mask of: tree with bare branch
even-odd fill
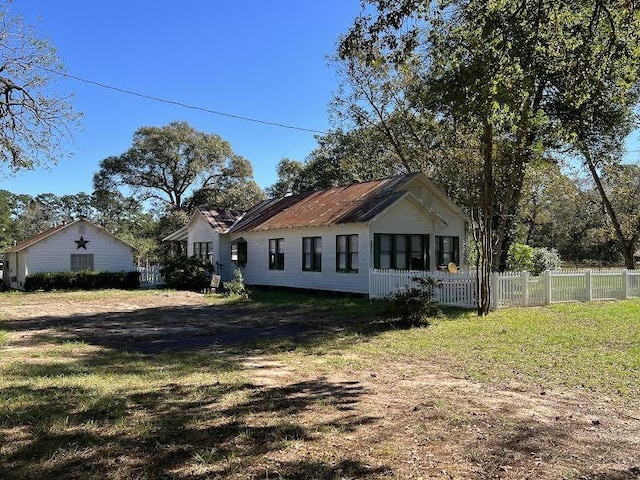
[[[54,48],[45,41],[37,37],[32,28],[26,25],[21,18],[10,16],[7,2],[0,2],[0,165],[8,168],[11,173],[23,169],[33,169],[40,165],[55,164],[59,158],[66,153],[66,145],[71,138],[74,128],[78,126],[80,115],[72,108],[70,95],[61,94],[54,89],[56,75],[64,73],[64,68],[59,61]]]

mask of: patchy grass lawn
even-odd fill
[[[361,353],[370,352],[373,358],[380,359],[437,362],[457,377],[497,384],[509,384],[520,381],[546,388],[566,387],[590,390],[598,394],[611,395],[620,401],[640,407],[640,302],[594,302],[557,305],[548,308],[506,309],[494,313],[481,320],[471,313],[441,320],[428,331],[418,329],[404,332],[387,332],[357,349]]]
[[[382,306],[359,299],[264,291],[256,292],[252,303],[190,293],[156,291],[92,292],[0,295],[0,478],[107,478],[246,479],[438,478],[637,479],[640,475],[640,301],[556,305],[548,308],[504,309],[480,320],[469,312],[452,310],[427,329],[395,330],[380,316]],[[107,346],[100,338],[121,335],[155,338],[187,331],[209,336],[228,329],[293,323],[308,325],[309,333],[292,339],[236,345],[216,345],[200,350],[145,355]]]

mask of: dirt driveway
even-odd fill
[[[144,353],[186,350],[295,336],[313,332],[320,326],[325,329],[337,325],[327,325],[325,320],[294,309],[282,308],[261,309],[259,313],[254,305],[242,303],[235,305],[214,305],[202,294],[191,292],[149,291],[142,295],[124,293],[119,296],[100,296],[92,292],[68,294],[59,294],[59,300],[48,296],[44,312],[41,295],[24,295],[17,304],[0,304],[0,316],[8,320],[5,324],[8,330],[20,331],[20,343],[44,336],[53,336],[65,340],[80,340],[88,343]]]
[[[159,291],[106,296],[93,293],[56,295],[25,295],[0,297],[0,311],[9,339],[3,350],[28,350],[43,340],[53,338],[147,353],[162,351],[233,345],[239,380],[227,380],[214,371],[200,382],[176,374],[147,387],[109,392],[99,399],[98,407],[86,409],[67,386],[57,386],[34,393],[16,381],[17,394],[34,399],[30,408],[9,403],[0,413],[0,461],[13,466],[13,478],[104,478],[249,479],[280,478],[357,479],[499,479],[640,480],[640,414],[595,393],[512,382],[480,382],[454,375],[437,358],[407,362],[394,357],[385,362],[375,355],[344,359],[341,349],[277,353],[236,348],[237,342],[284,335],[313,336],[355,326],[342,324],[292,308],[260,308],[250,304],[216,306],[200,294]],[[61,380],[103,364],[74,358],[58,368]],[[33,365],[11,364],[8,373],[30,379],[40,372],[41,357],[26,357]],[[52,427],[45,418],[37,436],[31,432],[31,421],[53,405],[58,409]],[[219,356],[215,355],[196,360],[191,376],[202,375]],[[156,371],[155,355],[143,355],[137,361]],[[106,362],[105,369],[110,372],[119,367]],[[48,370],[40,378],[53,378]],[[162,363],[160,372],[172,368]]]

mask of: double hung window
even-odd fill
[[[212,250],[213,250],[212,246],[212,242],[193,242],[193,255],[203,260],[207,261],[211,261]]]
[[[341,272],[358,272],[358,234],[352,235],[340,235],[336,236],[336,271]]]
[[[322,237],[302,237],[302,271],[321,271],[322,243]]]
[[[284,264],[285,260],[284,251],[284,238],[279,238],[275,239],[269,239],[269,270],[284,270]]]
[[[374,267],[382,269],[413,270],[429,270],[429,236],[420,234],[374,234]]]
[[[438,266],[447,266],[451,261],[457,265],[459,264],[459,237],[455,236],[435,236],[436,244],[436,261]]]
[[[231,261],[240,266],[245,266],[247,261],[247,241],[242,238],[235,240],[231,242]]]
[[[94,254],[71,254],[70,261],[70,271],[83,271],[87,270],[92,271],[94,268]]]

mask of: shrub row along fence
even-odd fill
[[[616,270],[595,271],[591,270],[560,270],[543,272],[540,276],[533,276],[526,272],[491,273],[491,309],[510,306],[539,306],[553,303],[617,299],[640,298],[640,271]],[[384,298],[398,291],[414,286],[413,278],[431,276],[440,282],[441,287],[436,290],[436,299],[440,304],[472,308],[476,307],[476,280],[475,273],[458,273],[386,270],[372,269],[370,276],[370,298]]]

